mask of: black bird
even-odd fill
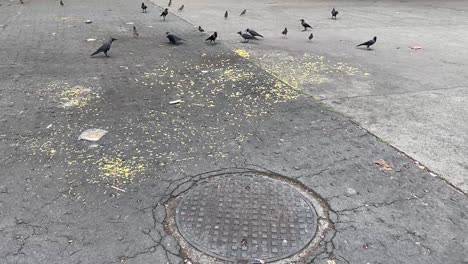
[[[138,38],[139,36],[139,35],[135,26],[133,26],[133,36],[134,38]]]
[[[226,11],[224,15],[224,18],[227,19],[228,17],[228,11]]]
[[[241,12],[240,16],[242,16],[246,14],[246,9],[245,9]]]
[[[177,10],[180,12],[182,12],[184,8],[184,5],[183,5]]]
[[[141,7],[143,11],[143,13],[146,13],[147,6],[143,3],[142,2]]]
[[[210,43],[215,43],[215,41],[217,37],[217,32],[214,32],[213,34],[208,37],[205,41],[211,40],[210,41]]]
[[[263,38],[263,36],[255,31],[255,30],[250,29],[246,29],[246,33],[247,32],[253,36],[256,37],[258,36]]]
[[[374,38],[368,41],[361,44],[357,45],[357,47],[362,46],[367,46],[367,49],[371,49],[369,47],[375,44],[377,39],[377,38],[375,35]]]
[[[306,23],[304,19],[299,20],[301,21],[301,25],[304,27],[304,31],[308,30],[307,29],[307,28],[311,28],[312,30],[312,27],[307,23]]]
[[[283,35],[286,36],[287,36],[288,30],[286,27],[282,32]]]
[[[200,26],[199,25],[198,30],[201,32],[205,32],[205,30]]]
[[[165,9],[161,14],[160,16],[162,16],[165,22],[165,19],[168,14],[168,8],[165,8]]]
[[[334,7],[331,12],[332,16],[333,17],[331,18],[336,20],[336,16],[340,13],[336,10],[335,9]]]
[[[114,41],[118,39],[116,39],[111,37],[109,41],[105,43],[97,50],[92,54],[90,55],[93,56],[101,52],[103,52],[104,53],[106,57],[108,57],[107,53],[110,49],[113,42]]]
[[[24,4],[23,0],[19,0],[20,3],[23,4]]]
[[[64,4],[62,0],[60,0],[60,5],[63,6],[64,6]]]
[[[256,38],[250,34],[248,33],[243,33],[240,31],[236,33],[238,34],[242,37],[244,38],[245,42],[249,42],[250,39],[254,39],[257,40],[257,38]]]
[[[169,0],[168,7],[170,7],[172,3],[172,0]]]
[[[310,42],[312,40],[314,36],[313,37],[313,33],[311,33],[308,38]]]
[[[172,34],[169,33],[171,32],[166,32],[167,36],[167,39],[168,37],[170,43],[176,45],[180,44],[179,43],[179,42],[184,41],[184,40]]]

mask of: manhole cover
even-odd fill
[[[317,215],[310,201],[302,194],[293,187],[285,183],[262,176],[241,174],[243,175],[223,177],[215,177],[191,189],[180,201],[176,210],[176,223],[179,231],[189,244],[206,254],[228,261],[249,260],[253,258],[257,258],[267,261],[274,261],[289,257],[300,251],[308,245],[314,237],[317,227]]]

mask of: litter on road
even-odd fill
[[[386,161],[382,159],[378,159],[380,160],[375,160],[374,163],[375,164],[380,166],[381,168],[381,170],[386,171],[392,171],[393,169],[393,167]]]
[[[169,104],[173,105],[174,104],[178,104],[184,102],[182,100],[178,99],[179,100],[170,101]]]
[[[84,131],[79,135],[78,140],[82,140],[93,141],[93,142],[98,141],[105,135],[109,132],[108,131],[101,129],[88,129]]]

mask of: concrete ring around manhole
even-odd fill
[[[255,260],[261,260],[265,262],[288,263],[295,261],[308,259],[319,251],[320,241],[325,237],[324,233],[332,227],[331,223],[328,219],[328,212],[322,201],[303,188],[289,181],[284,180],[278,177],[271,177],[263,173],[249,171],[229,174],[202,179],[198,181],[182,195],[171,201],[167,208],[169,217],[167,226],[178,240],[188,259],[195,263],[256,263]]]

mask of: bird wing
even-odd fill
[[[360,46],[367,45],[365,46],[370,45],[374,44],[374,41],[373,40],[370,40],[365,42],[361,44],[358,45]]]
[[[254,38],[256,37],[252,35],[247,33],[243,33],[242,36],[246,39],[256,39],[258,38]]]
[[[97,50],[100,52],[106,51],[110,49],[110,45],[109,43],[105,43]]]
[[[305,27],[311,27],[309,24],[304,22],[302,25]]]
[[[259,36],[263,38],[263,35],[259,34],[258,32],[254,31],[255,36]]]
[[[185,40],[181,38],[174,35],[172,35],[175,40],[178,41],[183,41]]]
[[[167,35],[167,37],[171,43],[172,43],[176,44],[177,42],[173,35]]]
[[[254,30],[249,30],[248,32],[253,36],[261,36],[259,33]]]
[[[110,45],[108,43],[104,43],[99,49],[94,52],[91,56],[95,55],[101,52],[108,51],[110,49]]]

